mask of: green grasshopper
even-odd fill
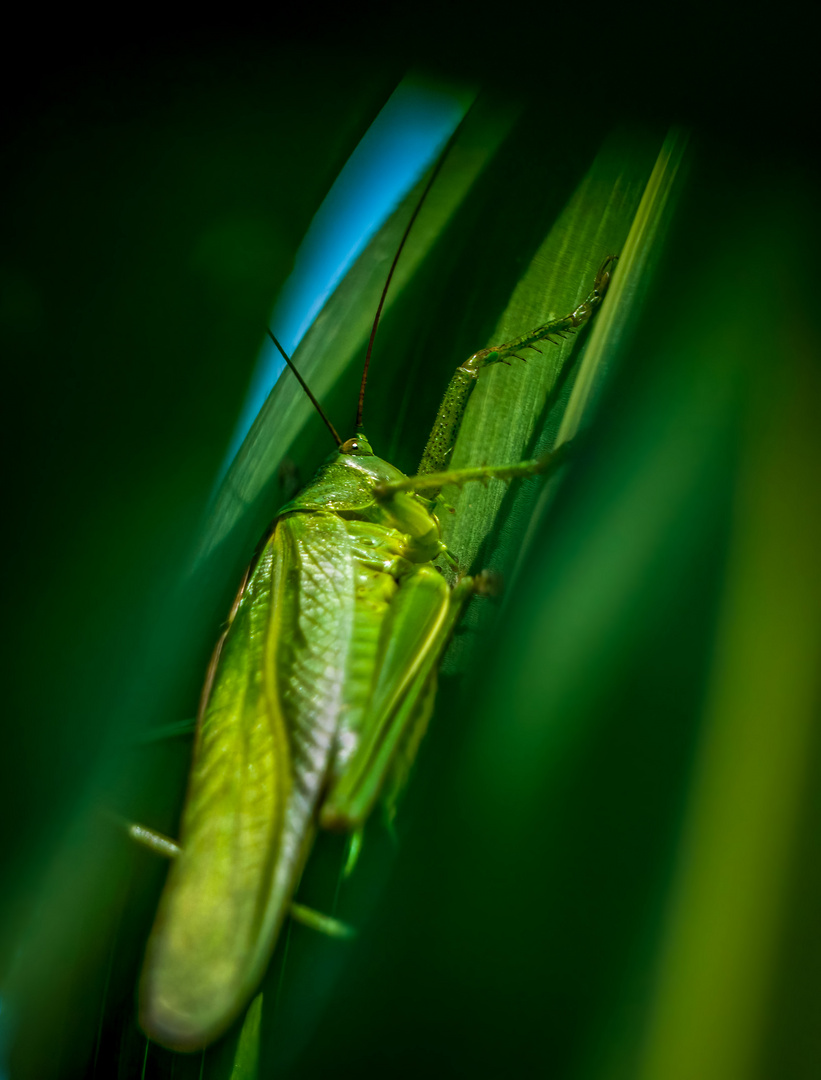
[[[440,660],[469,597],[487,588],[484,576],[464,576],[441,540],[435,500],[443,486],[479,479],[534,476],[555,467],[561,452],[512,465],[447,471],[447,461],[479,372],[588,322],[606,293],[615,257],[607,256],[586,299],[570,313],[505,344],[479,351],[457,368],[442,400],[416,475],[409,477],[375,455],[361,426],[366,363],[354,436],[342,441],[317,405],[338,446],[311,483],[277,513],[269,539],[243,582],[209,668],[199,707],[195,748],[178,849],[167,880],[147,949],[140,989],[140,1022],[148,1036],[172,1050],[200,1049],[222,1034],[251,998],[269,962],[285,916],[298,906],[291,903],[318,827],[351,835],[349,871],[368,815],[380,801],[392,817],[432,711]],[[442,558],[458,573],[453,588],[435,564]]]

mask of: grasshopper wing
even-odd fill
[[[294,514],[279,519],[243,594],[223,646],[209,698],[202,711],[181,831],[182,851],[171,868],[148,947],[140,992],[140,1020],[148,1035],[170,1048],[189,1050],[204,1046],[224,1031],[247,1000],[263,974],[312,839],[316,807],[328,775],[342,700],[353,615],[353,562],[344,523],[332,513]]]

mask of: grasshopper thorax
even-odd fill
[[[361,432],[344,442],[328,456],[312,481],[295,498],[279,511],[280,514],[296,511],[332,510],[338,512],[359,512],[368,517],[378,509],[374,493],[374,486],[403,479],[404,475],[392,465],[375,455],[367,438]]]
[[[279,515],[296,512],[333,512],[346,518],[369,522],[405,534],[404,556],[412,562],[430,561],[438,556],[442,548],[437,519],[432,515],[428,501],[410,492],[400,491],[388,500],[379,500],[374,489],[408,479],[399,469],[374,454],[367,439],[361,433],[343,443],[322,465],[313,481],[293,500],[279,511]]]

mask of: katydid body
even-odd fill
[[[375,455],[361,431],[333,453],[307,488],[278,512],[273,531],[239,597],[202,695],[193,764],[181,829],[181,850],[172,865],[148,947],[140,992],[140,1023],[151,1038],[174,1049],[194,1050],[219,1037],[250,999],[267,965],[318,827],[358,834],[378,800],[392,814],[431,714],[440,660],[475,582],[464,575],[452,589],[434,564],[441,555],[453,562],[442,543],[433,500],[443,484],[543,473],[553,459],[450,472],[445,469],[468,398],[481,369],[585,323],[600,302],[609,281],[610,258],[603,265],[590,296],[570,314],[508,344],[476,353],[456,372],[442,402],[416,477],[408,477]]]

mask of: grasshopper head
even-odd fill
[[[373,456],[373,451],[368,440],[361,431],[353,437],[345,441],[339,448],[338,453],[342,455],[367,456]]]

